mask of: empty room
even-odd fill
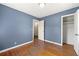
[[[1,3],[0,6],[0,56],[79,56],[79,3]]]

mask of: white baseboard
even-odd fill
[[[63,45],[52,41],[46,40],[44,41],[51,43],[61,46]]]
[[[25,43],[24,43],[13,47],[5,49],[0,51],[0,53],[5,52],[12,49],[25,45],[30,43],[34,41],[30,41]],[[51,43],[62,46],[61,44],[51,41],[47,40],[44,41]],[[43,41],[43,40],[42,39],[42,41]]]
[[[25,45],[31,43],[33,41],[30,41],[25,43],[15,46],[14,46],[10,48],[5,49],[0,51],[0,53],[5,52],[12,49]]]
[[[78,50],[74,47],[74,49],[77,55],[79,56],[79,54]]]

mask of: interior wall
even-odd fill
[[[16,45],[17,45],[30,41],[32,41],[32,24],[33,26],[32,22],[33,24],[33,19],[34,19],[36,18],[32,16],[22,12],[16,10],[8,7],[0,4],[0,50],[1,50],[12,47]]]
[[[43,18],[45,21],[45,39],[51,41],[61,44],[61,16],[69,14],[75,13],[78,8],[79,10],[79,7],[75,7],[77,8],[74,8],[60,12],[55,14],[44,17]]]

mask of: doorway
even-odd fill
[[[67,44],[74,45],[74,14],[69,14],[71,15],[67,15],[62,17],[63,23],[62,27],[63,31],[62,29],[63,33],[62,31],[63,34],[62,36],[63,36],[62,40],[62,44]]]
[[[34,40],[37,40],[38,38],[38,20],[35,20],[34,23]]]
[[[44,41],[44,20],[39,20],[33,19],[33,40],[39,40],[37,39]]]

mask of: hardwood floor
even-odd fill
[[[62,47],[57,45],[46,42],[39,40],[35,40],[35,41],[26,45],[24,45],[20,47],[13,49],[10,50],[2,53],[0,53],[0,56],[77,56],[77,55],[74,50],[73,46],[66,44],[65,43]]]

